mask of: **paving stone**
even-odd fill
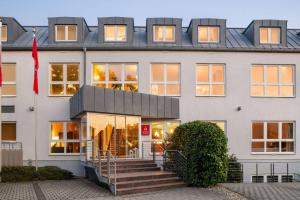
[[[32,183],[0,183],[0,199],[3,200],[37,200],[34,189]]]
[[[232,191],[240,194],[250,199],[257,200],[295,200],[300,199],[300,183],[295,182],[291,183],[226,183],[221,185]]]

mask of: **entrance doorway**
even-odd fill
[[[89,128],[90,138],[93,143],[93,151],[94,158],[98,158],[98,154],[99,150],[103,156],[108,150],[113,155],[119,158],[138,158],[139,146],[139,128],[140,118],[134,116],[114,115],[93,113],[89,113],[89,119],[90,124]]]

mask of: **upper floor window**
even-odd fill
[[[180,64],[173,63],[165,64],[155,63],[157,64],[151,64],[151,94],[159,95],[174,96],[180,96]]]
[[[153,33],[154,33],[153,37],[154,42],[174,42],[175,40],[175,26],[169,25],[164,26],[159,25],[155,25],[154,27],[153,25]]]
[[[126,25],[104,25],[104,41],[109,42],[125,42],[127,40],[127,36],[126,32],[127,28]]]
[[[295,97],[294,90],[294,65],[253,65],[251,69],[251,96],[274,97]]]
[[[55,28],[55,40],[58,41],[77,41],[77,25],[56,25]]]
[[[50,139],[50,153],[53,154],[79,154],[80,152],[80,138],[79,123],[73,122],[51,122],[50,124],[51,128]]]
[[[98,63],[94,64],[93,63],[92,81],[92,85],[99,87],[116,89],[117,90],[122,90],[136,92],[138,91],[138,68],[137,64],[133,63],[102,63],[96,64]]]
[[[223,64],[198,64],[196,68],[196,96],[224,96],[225,94],[225,65]]]
[[[2,122],[1,128],[2,132],[2,140],[9,141],[16,141],[16,122]]]
[[[2,96],[15,96],[16,94],[16,64],[11,64],[3,63],[2,68],[3,87],[2,88]]]
[[[7,40],[7,25],[3,25],[1,31],[1,40],[2,42],[6,42]]]
[[[280,44],[280,28],[261,27],[259,30],[260,30],[260,44]]]
[[[51,64],[50,67],[50,81],[49,85],[50,89],[50,95],[53,96],[69,96],[73,95],[78,91],[80,83],[79,80],[79,64]]]
[[[294,134],[295,127],[294,129],[295,125],[294,122],[278,122],[270,121],[266,122],[262,121],[256,121],[252,122],[252,145],[251,151],[257,153],[263,153],[270,152],[274,153],[287,152],[294,152],[295,132]]]
[[[198,26],[198,42],[201,43],[219,43],[219,27],[217,26]]]

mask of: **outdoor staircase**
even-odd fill
[[[141,193],[163,190],[171,188],[180,187],[185,186],[185,184],[181,179],[177,177],[176,173],[163,171],[157,165],[154,161],[150,160],[137,160],[134,159],[130,160],[116,160],[116,177],[114,177],[114,164],[111,165],[110,174],[110,181],[116,188],[116,195],[123,195]],[[103,177],[107,177],[107,169],[108,171],[107,163],[103,163],[101,169]],[[116,180],[116,184],[114,184]]]

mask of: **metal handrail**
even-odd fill
[[[164,154],[165,148],[164,148],[161,146],[157,146],[155,147],[155,144],[158,144],[162,142],[158,141],[154,141],[156,140],[152,141],[148,140],[146,141],[142,141],[142,159],[146,158],[145,157],[145,144],[150,143],[150,152],[152,152],[153,161],[156,161],[156,157],[157,153],[155,148],[156,148],[157,147],[159,147],[162,153],[160,154],[162,155]]]
[[[166,150],[164,151],[163,160],[163,166],[165,171],[170,170],[175,171],[177,175],[183,179],[186,182],[187,174],[188,161],[185,155],[183,155],[183,153],[177,150]],[[171,166],[167,166],[167,162],[169,164],[171,164]],[[168,154],[172,156],[170,156],[168,158]],[[169,158],[170,160],[167,159]]]

